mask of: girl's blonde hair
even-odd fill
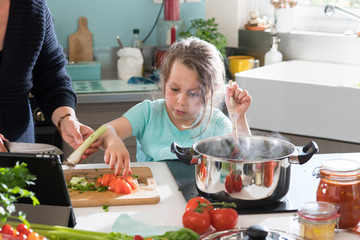
[[[203,121],[206,115],[206,111],[210,111],[209,117],[207,121],[208,124],[212,114],[213,108],[218,107],[223,101],[225,87],[225,69],[223,59],[221,54],[214,45],[195,37],[190,37],[188,38],[180,39],[170,47],[163,59],[159,73],[160,80],[159,85],[163,92],[165,91],[165,86],[169,77],[172,66],[175,61],[178,61],[190,69],[196,72],[201,88],[201,92],[200,92],[203,105],[203,111],[200,120],[189,128],[194,128],[200,125]]]

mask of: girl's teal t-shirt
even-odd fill
[[[169,159],[177,159],[177,156],[171,152],[171,144],[175,142],[182,147],[191,147],[196,142],[202,139],[217,136],[222,136],[231,133],[232,126],[230,120],[223,112],[218,109],[214,109],[211,119],[205,131],[199,136],[197,136],[206,126],[206,118],[200,126],[194,129],[189,129],[181,131],[177,129],[171,121],[166,111],[164,99],[154,100],[155,101],[146,100],[136,105],[125,113],[123,116],[128,119],[132,127],[132,136],[135,136],[137,140],[137,152],[136,156],[138,162],[153,161],[157,161]]]

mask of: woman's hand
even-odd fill
[[[80,123],[76,118],[71,116],[64,119],[61,124],[61,131],[62,137],[66,143],[70,145],[73,149],[77,149],[84,141],[87,138],[95,131],[93,129],[85,125]],[[87,158],[92,154],[96,152],[101,144],[102,142],[100,137],[97,141],[96,141],[86,150],[81,158],[81,160],[83,160]]]
[[[5,138],[1,133],[0,136],[0,152],[8,152],[4,144],[4,141],[8,142],[9,140]]]

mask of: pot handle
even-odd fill
[[[192,148],[183,148],[179,146],[176,142],[173,142],[171,145],[171,152],[175,153],[177,156],[179,160],[188,165],[194,164],[198,164],[199,162],[199,154]]]
[[[290,163],[297,163],[301,165],[304,164],[310,160],[313,155],[319,151],[319,149],[317,145],[313,140],[306,145],[301,147],[297,147],[299,154],[298,156],[294,157],[291,156],[290,159]]]

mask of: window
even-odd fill
[[[296,5],[293,9],[294,21],[293,30],[300,31],[305,31],[327,33],[333,33],[342,34],[345,32],[356,34],[357,31],[360,31],[360,0],[298,0]],[[260,15],[268,17],[270,21],[274,19],[274,8],[269,1],[263,1],[259,6]],[[336,9],[334,13],[330,16],[325,15],[324,10],[327,3],[332,3],[359,16],[358,18],[352,16],[343,12],[343,11]]]

